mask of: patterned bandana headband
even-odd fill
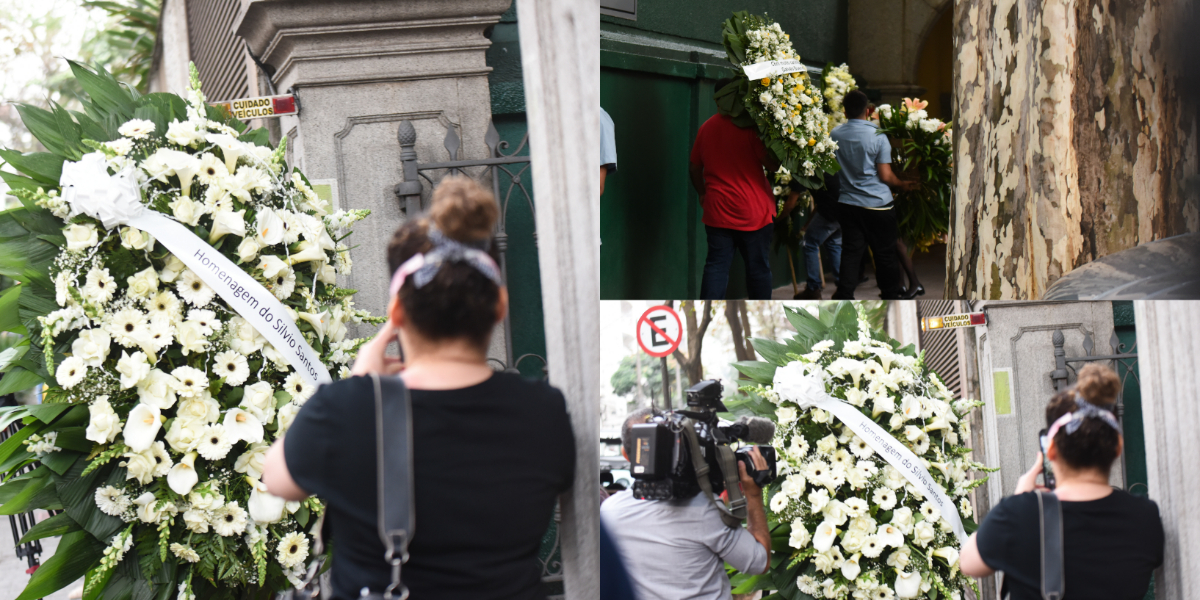
[[[1065,427],[1067,434],[1074,434],[1082,424],[1084,419],[1090,417],[1098,418],[1120,433],[1120,426],[1113,414],[1108,410],[1099,407],[1088,402],[1076,392],[1075,400],[1078,408],[1073,412],[1065,414],[1055,421],[1049,431],[1049,439],[1053,439],[1060,428]]]
[[[430,224],[427,235],[434,247],[428,252],[414,255],[398,268],[391,281],[390,294],[397,295],[406,280],[411,276],[415,287],[419,289],[425,286],[436,276],[443,264],[459,262],[468,264],[499,286],[503,285],[498,266],[486,251],[490,246],[490,240],[485,240],[470,244],[457,241],[446,236],[434,226]]]

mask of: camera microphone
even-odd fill
[[[732,426],[737,428],[737,437],[754,444],[770,444],[774,437],[776,428],[774,422],[768,419],[759,417],[751,417],[743,416],[736,421]]]

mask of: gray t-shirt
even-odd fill
[[[700,494],[687,500],[655,501],[634,499],[629,489],[613,495],[601,505],[601,518],[621,554],[638,598],[642,600],[724,600],[732,598],[730,583],[723,566],[724,561],[743,572],[761,573],[767,563],[766,549],[744,528],[730,528],[725,525],[715,507]]]
[[[851,119],[833,130],[831,137],[838,145],[836,156],[840,166],[839,178],[841,187],[839,201],[841,203],[869,208],[881,208],[893,202],[892,194],[887,185],[880,180],[876,165],[882,163],[891,163],[891,146],[886,136],[879,134],[877,124],[861,119]]]

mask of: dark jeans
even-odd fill
[[[772,291],[772,279],[769,252],[773,229],[773,224],[769,224],[759,230],[743,231],[705,226],[708,243],[708,252],[701,287],[700,299],[709,300],[724,300],[726,296],[730,268],[735,250],[739,250],[745,263],[746,277],[749,299],[760,300],[770,300]]]
[[[860,279],[862,261],[868,246],[874,258],[877,282],[883,299],[896,299],[900,297],[901,280],[899,263],[896,254],[896,243],[898,228],[894,210],[874,210],[846,204],[839,204],[839,223],[842,229],[842,252],[838,287],[832,299],[854,299],[854,290]]]

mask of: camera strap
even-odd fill
[[[710,468],[702,453],[695,431],[695,421],[689,418],[684,420],[682,432],[688,441],[691,456],[698,484],[710,503],[717,508],[722,520],[729,527],[738,528],[747,517],[747,501],[741,490],[736,461],[733,450],[728,446],[716,445],[717,460],[722,472],[729,501],[729,506],[716,501],[709,476]]]
[[[1036,490],[1039,507],[1039,521],[1041,533],[1041,592],[1044,600],[1062,600],[1065,589],[1063,532],[1061,505],[1055,493]]]
[[[401,581],[401,565],[408,560],[408,545],[414,531],[411,399],[408,388],[399,377],[380,377],[372,372],[375,399],[376,425],[378,532],[385,549],[385,559],[391,568],[391,582],[382,595],[374,593],[364,596],[372,599],[403,600],[410,594]],[[388,400],[384,401],[384,389]]]

